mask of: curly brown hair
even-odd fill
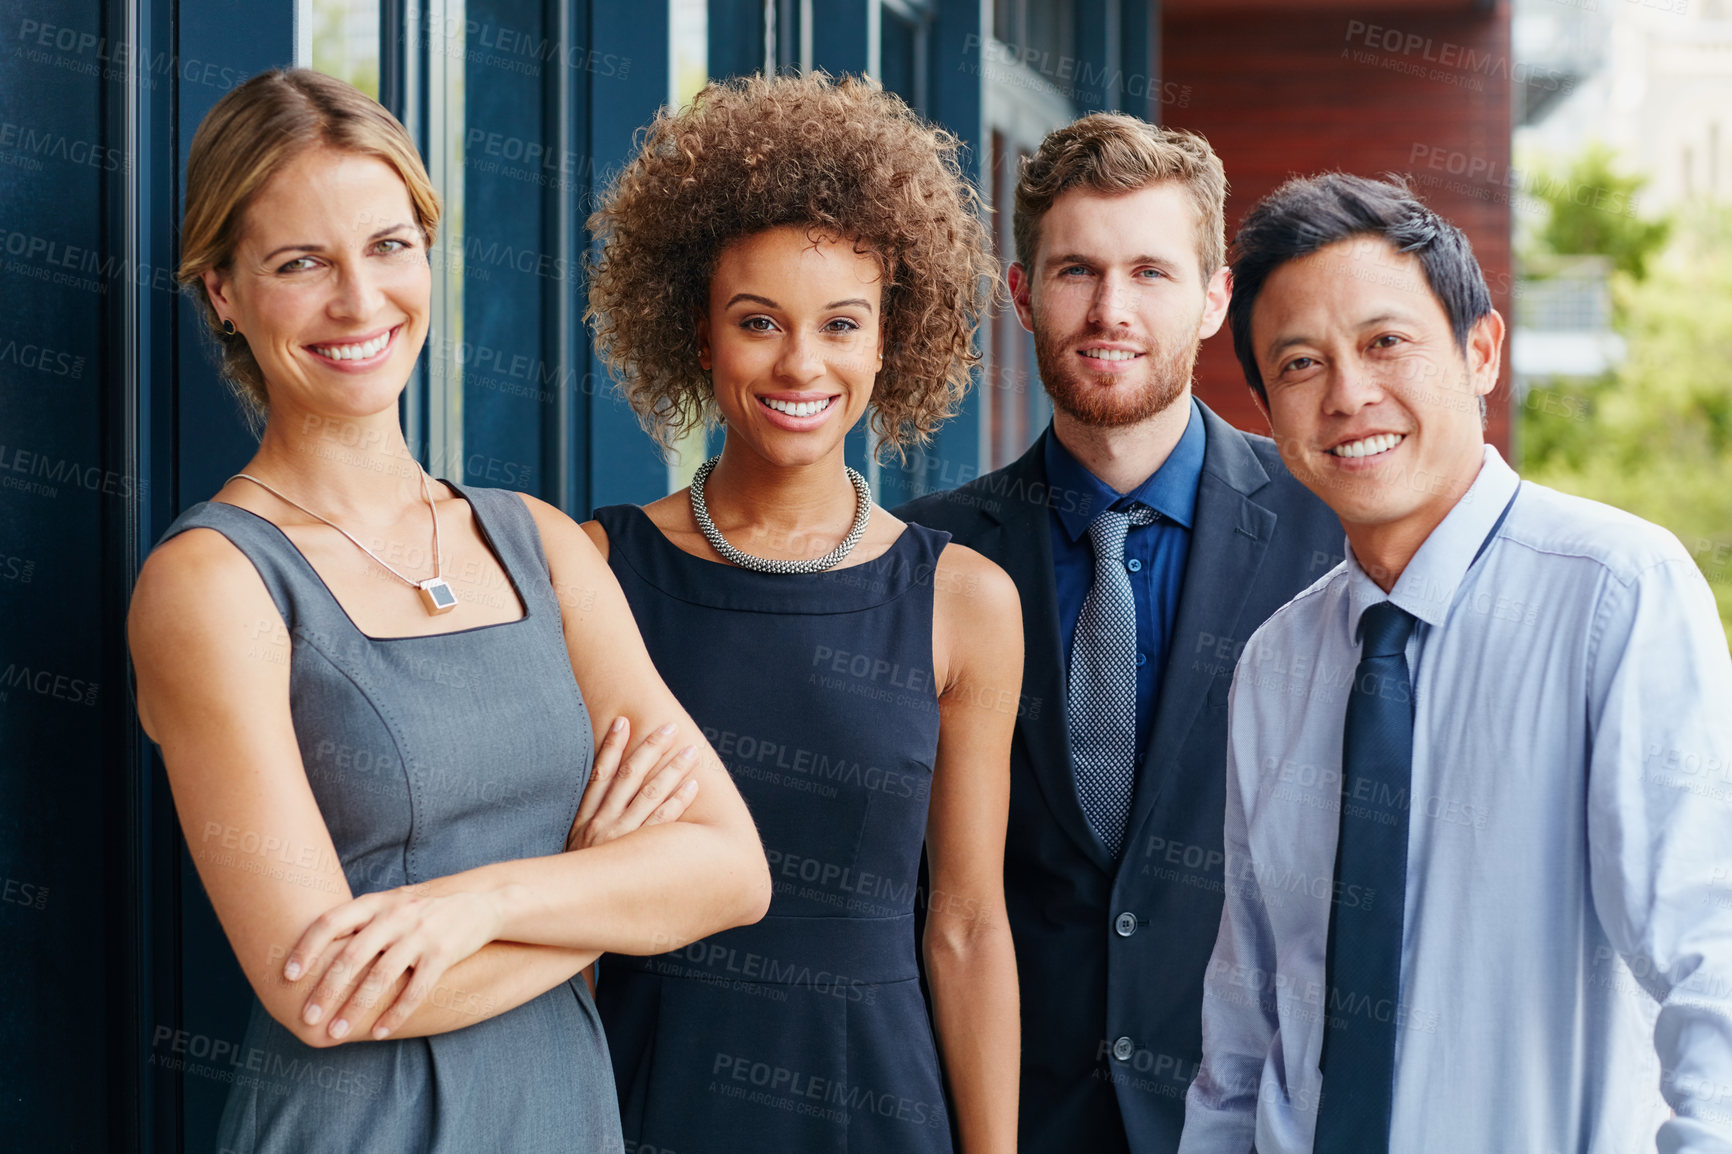
[[[979,195],[960,170],[956,137],[921,120],[902,100],[870,79],[809,74],[735,79],[708,84],[684,110],[663,110],[644,131],[640,151],[607,190],[587,224],[600,245],[591,257],[587,318],[594,326],[596,346],[645,428],[663,446],[716,419],[712,385],[699,366],[696,321],[708,308],[710,282],[720,253],[731,241],[782,225],[807,225],[813,234],[839,237],[878,257],[884,270],[882,315],[887,348],[872,396],[871,426],[881,445],[896,451],[923,443],[960,406],[980,357],[972,340],[985,311],[997,298],[997,272]]]

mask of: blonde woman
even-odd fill
[[[654,959],[605,958],[598,993],[615,1061],[626,1137],[641,1150],[937,1153],[952,1150],[952,1126],[968,1154],[1014,1150],[1019,1036],[1016,973],[1002,890],[1009,750],[1020,685],[1021,631],[1017,592],[999,567],[936,532],[900,522],[873,504],[865,478],[844,467],[844,435],[867,415],[885,446],[919,444],[954,408],[969,383],[973,337],[995,270],[976,199],[955,165],[955,142],[870,82],[805,76],[713,84],[686,111],[661,117],[591,223],[602,243],[591,291],[599,341],[649,428],[664,440],[717,414],[727,426],[723,448],[686,490],[645,507],[602,508],[589,528],[619,579],[657,665],[729,766],[761,829],[777,892],[763,922]],[[923,945],[933,1009],[929,1020],[915,962],[915,892],[923,842],[931,869]]]
[[[600,1022],[579,972],[602,950],[648,953],[757,918],[767,901],[766,867],[747,811],[698,732],[655,673],[607,566],[575,525],[551,507],[514,493],[432,482],[409,455],[397,419],[398,398],[428,333],[429,253],[440,204],[402,126],[369,98],[330,78],[299,70],[262,74],[224,97],[203,122],[190,150],[182,275],[220,339],[225,373],[263,418],[259,450],[242,472],[176,522],[141,572],[129,622],[141,721],[161,747],[180,818],[204,884],[257,999],[220,1136],[223,1150],[598,1151],[622,1146]],[[589,791],[592,727],[607,730]],[[651,736],[622,760],[628,729]]]

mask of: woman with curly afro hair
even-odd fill
[[[646,506],[604,507],[586,527],[619,579],[657,667],[717,748],[754,815],[772,867],[775,894],[763,921],[654,958],[604,957],[597,996],[611,1045],[628,1149],[677,1151],[928,1152],[1014,1150],[1019,1057],[1018,988],[1001,884],[1010,744],[1021,679],[1020,605],[1009,577],[984,557],[875,507],[865,479],[844,465],[844,437],[866,414],[882,450],[923,443],[963,398],[976,357],[972,342],[997,274],[977,196],[957,168],[957,142],[869,80],[803,75],[710,84],[687,109],[661,114],[589,223],[598,240],[589,297],[597,344],[649,432],[664,445],[717,419],[726,429],[722,448],[685,490]],[[929,864],[923,947],[932,1011],[923,1000],[915,954],[917,884],[923,843]]]

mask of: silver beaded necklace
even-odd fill
[[[862,538],[869,522],[872,506],[870,486],[865,477],[852,467],[845,467],[845,471],[856,492],[857,502],[856,516],[850,532],[835,549],[821,557],[807,560],[784,560],[763,558],[743,552],[727,541],[715,525],[708,512],[704,494],[705,482],[720,458],[716,455],[699,466],[690,485],[690,502],[694,518],[706,539],[719,554],[734,565],[754,571],[783,574],[812,574],[826,571],[841,563]]]

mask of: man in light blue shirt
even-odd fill
[[[1606,1152],[1732,1151],[1732,679],[1732,660],[1706,582],[1672,534],[1621,511],[1520,481],[1483,437],[1483,397],[1496,385],[1504,330],[1464,236],[1396,185],[1337,174],[1289,182],[1251,212],[1237,237],[1231,324],[1237,353],[1292,472],[1342,519],[1347,560],[1273,615],[1248,641],[1231,688],[1225,842],[1228,893],[1205,983],[1203,1064],[1189,1092],[1180,1154],[1421,1151]]]

